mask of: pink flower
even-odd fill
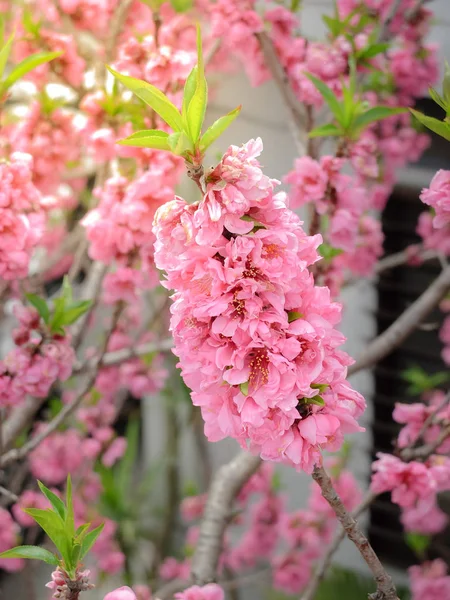
[[[433,178],[429,188],[422,190],[420,197],[424,203],[431,206],[434,210],[436,215],[433,220],[434,227],[438,228],[442,228],[450,223],[450,171],[443,170],[439,170]]]
[[[123,586],[107,594],[104,598],[104,600],[137,600],[137,597],[133,590],[127,586]]]
[[[447,566],[442,559],[437,559],[433,561],[424,563],[422,566],[412,566],[408,571],[411,584],[412,600],[431,600],[442,599],[450,597],[450,577],[447,573]]]
[[[174,597],[178,600],[224,600],[225,595],[223,589],[219,585],[212,583],[202,586],[193,586],[187,589],[182,592],[176,593]]]
[[[316,202],[323,201],[328,184],[328,175],[320,164],[308,156],[305,156],[295,160],[294,169],[285,176],[284,182],[291,185],[290,200],[290,204],[293,208],[297,208],[309,202]]]
[[[377,493],[392,492],[392,501],[405,508],[414,507],[419,500],[433,500],[436,492],[436,483],[427,466],[422,463],[414,461],[407,463],[392,455],[378,453],[378,460],[373,463],[372,467],[374,471],[372,478],[371,488],[373,492]]]

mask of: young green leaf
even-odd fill
[[[416,117],[416,119],[426,127],[435,133],[436,133],[448,141],[450,141],[450,124],[432,117],[429,117],[415,110],[410,108],[410,112]]]
[[[386,42],[384,43],[376,43],[369,46],[368,47],[357,52],[357,56],[358,60],[367,60],[387,51],[390,47],[390,43]]]
[[[198,68],[196,64],[191,71],[185,83],[183,95],[182,110],[182,118],[186,129],[188,129],[187,118],[187,111],[190,103],[194,95],[196,90],[198,73]]]
[[[29,545],[24,545],[13,548],[4,552],[0,553],[0,558],[14,558],[33,559],[43,561],[48,564],[56,566],[60,561],[56,555],[41,547]]]
[[[343,253],[342,249],[335,248],[325,243],[323,243],[318,247],[318,251],[321,256],[326,260],[330,260],[335,257],[338,256]]]
[[[107,65],[108,71],[126,87],[134,93],[139,98],[148,105],[176,132],[183,130],[183,124],[181,115],[173,103],[156,87],[144,81],[120,74]]]
[[[139,451],[139,445],[140,425],[139,420],[135,418],[129,421],[126,433],[126,437],[127,443],[125,452],[120,462],[117,472],[117,482],[120,489],[131,489],[133,470]]]
[[[303,318],[304,315],[302,313],[293,310],[288,312],[288,322],[290,323],[301,318]]]
[[[34,294],[25,294],[25,296],[28,301],[38,312],[41,317],[45,323],[49,323],[50,313],[46,300]]]
[[[248,382],[241,383],[239,387],[241,392],[244,396],[248,396],[249,390],[249,382],[247,381]]]
[[[200,151],[203,152],[230,126],[232,122],[236,119],[240,112],[242,107],[238,106],[237,108],[225,115],[216,120],[205,132],[201,138],[200,143]]]
[[[405,113],[407,109],[400,107],[376,106],[371,108],[365,112],[357,116],[352,124],[352,128],[356,131],[360,131],[372,123],[399,114]]]
[[[11,51],[13,40],[14,40],[15,32],[13,32],[4,45],[0,51],[0,78],[2,78],[4,73],[5,68]]]
[[[174,133],[168,136],[167,141],[171,151],[175,154],[181,156],[189,151],[193,152],[193,146],[192,142],[183,131],[181,132]]]
[[[193,0],[170,0],[173,9],[178,13],[183,13],[191,9],[193,5]]]
[[[66,488],[66,509],[67,511],[65,520],[65,524],[69,535],[73,538],[75,534],[74,513],[73,501],[72,488],[72,483],[70,473],[67,477]]]
[[[315,128],[309,132],[308,137],[312,138],[323,137],[332,137],[344,135],[342,129],[335,125],[331,123],[319,126]]]
[[[92,547],[100,534],[104,528],[104,524],[101,524],[100,526],[85,535],[81,545],[81,551],[79,555],[79,560],[83,559]]]
[[[141,130],[124,139],[118,141],[117,143],[121,145],[128,146],[152,148],[157,149],[170,151],[170,147],[167,140],[169,135],[167,132],[156,130]]]
[[[201,32],[200,27],[197,27],[197,50],[198,58],[196,74],[196,89],[187,109],[187,122],[191,139],[194,144],[198,141],[205,116],[208,96],[207,83],[204,72],[204,67],[202,49]]]
[[[414,552],[420,556],[422,556],[429,546],[431,542],[431,536],[413,532],[409,532],[405,534],[405,540],[407,544]]]
[[[37,482],[39,487],[41,491],[44,495],[49,501],[54,509],[59,515],[64,522],[66,515],[66,508],[64,503],[59,497],[46,487],[43,483],[38,480]]]
[[[61,518],[58,513],[48,509],[45,510],[32,508],[28,508],[23,511],[33,518],[36,522],[44,531],[59,551],[67,567],[71,568],[71,539],[66,529],[65,523]]]
[[[1,84],[0,88],[2,92],[4,92],[20,79],[34,69],[43,64],[49,62],[62,55],[62,50],[57,52],[48,52],[38,53],[27,57],[14,67],[7,77]]]
[[[325,406],[325,402],[321,396],[319,395],[315,396],[314,397],[305,399],[307,404],[312,404],[320,406]]]
[[[429,93],[434,102],[438,104],[444,111],[448,112],[449,108],[450,110],[450,105],[448,105],[444,98],[433,88],[429,88]]]
[[[339,124],[344,125],[344,114],[342,105],[332,90],[322,81],[309,73],[304,73],[311,81],[322,96],[332,112]]]
[[[65,308],[64,312],[59,323],[60,326],[67,326],[72,324],[77,321],[80,317],[88,311],[92,304],[92,300],[84,300],[82,301],[75,302]]]

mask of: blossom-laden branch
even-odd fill
[[[111,335],[115,329],[118,321],[123,310],[123,303],[118,303],[112,316],[110,324],[103,341],[99,355],[87,376],[84,383],[75,398],[60,411],[48,424],[41,432],[33,437],[20,448],[14,448],[10,450],[0,458],[0,467],[4,467],[10,464],[26,457],[46,439],[50,435],[58,429],[75,410],[79,407],[85,396],[92,388],[96,379],[99,370],[102,365],[102,361]],[[24,427],[28,423],[21,423]]]
[[[396,589],[391,577],[386,571],[372,547],[353,516],[348,513],[334,488],[330,478],[322,466],[315,466],[313,473],[313,478],[321,488],[322,495],[334,511],[344,530],[346,535],[354,544],[367,564],[371,571],[377,584],[377,592],[369,596],[370,600],[398,600]]]
[[[348,374],[352,375],[361,370],[371,367],[386,356],[401,344],[420,324],[423,320],[444,297],[450,289],[450,267],[446,267],[424,293],[407,309],[402,314],[399,318],[370,344],[368,346],[364,352],[348,370]]]
[[[213,582],[217,579],[217,569],[222,547],[223,538],[232,510],[233,501],[246,481],[255,473],[261,463],[261,459],[246,452],[241,452],[228,463],[220,468],[212,482],[200,530],[199,538],[192,562],[191,576],[195,584],[202,585]]]

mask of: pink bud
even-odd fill
[[[104,600],[137,600],[135,593],[128,586],[124,586],[117,589],[107,594],[104,598]]]

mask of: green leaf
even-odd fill
[[[415,110],[410,108],[410,112],[414,115],[419,122],[429,129],[435,133],[439,135],[448,141],[450,141],[450,124],[439,120],[432,117],[429,117]]]
[[[75,322],[84,314],[89,310],[92,304],[92,300],[83,300],[71,304],[69,307],[65,308],[64,312],[58,324],[58,325],[63,326],[67,326],[72,324]]]
[[[425,370],[418,366],[413,366],[403,371],[401,374],[402,379],[406,381],[410,384],[407,390],[409,394],[415,395],[419,395],[427,391],[432,390],[450,381],[450,372],[446,371],[442,371],[432,374],[428,374]]]
[[[64,523],[59,514],[49,509],[43,510],[41,509],[29,508],[24,510],[24,512],[33,518],[36,522],[44,531],[57,548],[65,562],[67,567],[70,568],[71,564],[71,540]]]
[[[326,137],[330,136],[331,137],[339,136],[343,135],[342,129],[331,123],[325,124],[317,127],[310,131],[308,135],[309,138]]]
[[[56,555],[41,547],[29,545],[24,545],[13,548],[4,552],[0,553],[0,558],[18,558],[39,560],[51,565],[58,565],[60,561]]]
[[[0,51],[0,78],[2,78],[4,73],[5,69],[11,50],[13,41],[15,36],[15,32],[13,32],[4,45]]]
[[[25,294],[27,301],[36,309],[43,320],[46,324],[49,322],[50,316],[50,312],[46,300],[34,294]]]
[[[412,532],[405,533],[405,540],[407,544],[414,552],[420,556],[423,556],[431,542],[431,536],[421,534]]]
[[[104,524],[101,525],[87,534],[84,538],[81,546],[81,550],[79,558],[82,560],[90,550],[93,546],[98,537],[104,528]]]
[[[183,13],[187,11],[192,8],[193,4],[193,0],[170,0],[171,5],[174,10],[178,13]]]
[[[62,55],[62,50],[57,52],[48,52],[38,53],[27,57],[14,67],[6,79],[1,84],[2,93],[8,89],[15,83],[24,76],[37,67],[45,63],[49,62]]]
[[[339,124],[344,125],[344,114],[342,105],[332,90],[322,81],[311,74],[305,72],[304,74],[308,77],[322,96],[332,112]]]
[[[357,53],[358,60],[367,60],[387,51],[390,47],[390,43],[387,42],[383,43],[379,43],[373,44],[362,50]]]
[[[81,558],[80,555],[82,550],[82,546],[78,543],[74,543],[72,547],[72,552],[71,556],[72,564],[76,569]]]
[[[325,406],[325,402],[323,398],[319,395],[318,395],[311,398],[305,398],[306,403],[308,404],[312,404],[320,406]]]
[[[342,31],[343,27],[343,23],[338,19],[325,15],[321,16],[325,24],[328,28],[333,37],[338,37]]]
[[[207,83],[204,72],[204,67],[202,49],[201,31],[199,26],[197,26],[197,50],[198,58],[196,76],[196,87],[195,92],[190,101],[187,110],[187,122],[191,139],[194,144],[198,141],[205,116],[207,103],[208,94]]]
[[[304,317],[305,316],[301,313],[297,311],[295,311],[291,310],[293,311],[288,311],[288,322],[290,323],[296,320]]]
[[[329,245],[330,244],[323,243],[318,247],[318,251],[321,256],[326,260],[330,260],[335,257],[338,256],[343,253],[342,249],[335,248]]]
[[[182,110],[182,116],[183,122],[187,130],[188,127],[187,122],[187,111],[190,103],[194,95],[196,90],[198,73],[198,68],[196,64],[191,71],[185,83],[183,95]]]
[[[271,481],[271,488],[272,492],[277,493],[279,493],[282,488],[282,484],[281,477],[279,471],[274,471]]]
[[[371,108],[362,114],[356,117],[352,124],[352,129],[359,131],[363,129],[372,123],[399,114],[405,113],[407,109],[399,107],[377,106]]]
[[[167,141],[171,151],[175,154],[180,156],[184,154],[189,151],[193,152],[193,146],[191,141],[183,131],[174,133],[168,136]]]
[[[120,74],[107,65],[108,71],[126,87],[134,93],[139,98],[153,109],[174,131],[181,131],[183,127],[181,115],[176,107],[161,91],[154,86],[144,81]]]
[[[39,487],[41,491],[44,495],[49,501],[53,508],[59,515],[64,522],[66,515],[66,508],[64,503],[59,497],[46,487],[43,483],[38,480],[37,482]]]
[[[69,535],[73,538],[75,534],[74,515],[73,501],[72,488],[72,483],[70,473],[67,477],[66,488],[66,508],[67,510],[65,522]]]
[[[322,384],[314,383],[309,386],[313,389],[318,389],[321,394],[329,388],[329,384]]]
[[[117,469],[117,484],[119,489],[126,490],[131,489],[133,470],[139,451],[140,424],[138,419],[135,418],[129,421],[126,433],[127,446],[124,454]]]
[[[203,152],[213,143],[217,140],[220,135],[230,126],[232,122],[236,119],[240,112],[242,107],[238,106],[237,108],[225,115],[216,120],[205,132],[201,138],[200,143],[200,151]]]
[[[241,383],[239,387],[241,392],[244,396],[248,396],[249,390],[249,382],[247,381],[248,382]]]
[[[77,542],[82,542],[89,529],[90,525],[90,523],[86,523],[88,524],[84,524],[77,528],[75,535]]]
[[[156,130],[141,130],[124,139],[119,140],[117,143],[121,145],[128,146],[152,148],[157,149],[170,151],[170,147],[167,140],[169,136],[167,132]]]
[[[445,100],[434,88],[429,88],[429,93],[434,102],[438,104],[444,111],[448,112],[447,102]]]

